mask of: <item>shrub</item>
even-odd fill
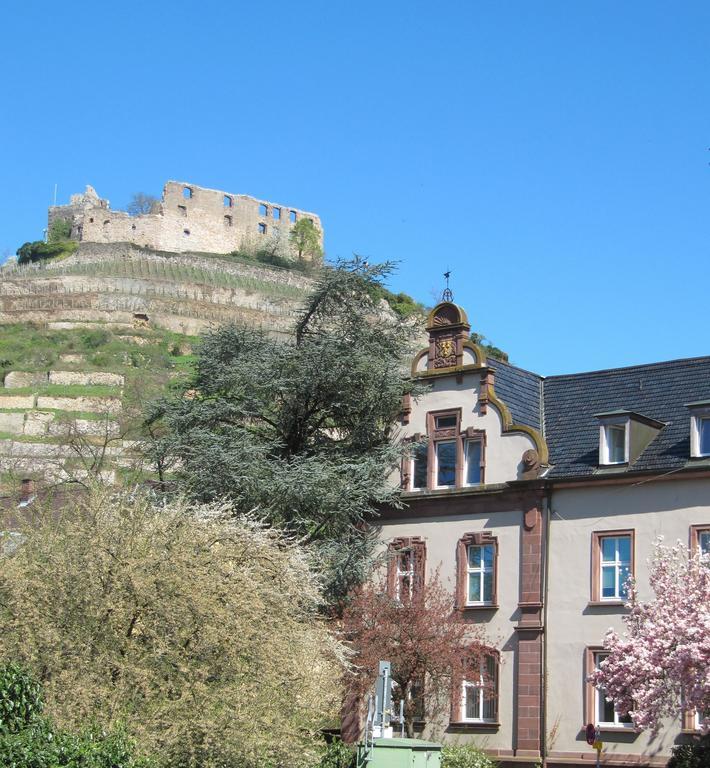
[[[667,765],[667,768],[708,768],[710,765],[710,732],[696,740],[691,744],[685,744],[674,747],[672,751],[672,756]]]
[[[38,718],[42,710],[42,704],[39,684],[33,679],[29,673],[17,664],[9,663],[0,667],[0,734],[14,734],[27,727]]]
[[[111,333],[105,329],[101,328],[89,329],[81,333],[81,340],[85,348],[92,349],[96,349],[108,343],[111,339]]]
[[[73,253],[78,245],[77,241],[67,241],[63,241],[46,243],[42,241],[26,242],[17,250],[17,263],[20,265],[44,261]]]
[[[464,745],[457,745],[445,746],[442,751],[442,755],[441,768],[496,768],[497,763],[492,759],[480,748],[472,744],[466,744]]]
[[[73,768],[137,768],[148,763],[136,758],[134,744],[122,733],[117,731],[107,734],[97,728],[85,729],[77,734],[56,729],[50,719],[41,717],[43,705],[40,685],[25,669],[14,663],[0,664],[0,768],[58,768],[62,767]]]
[[[59,729],[82,734],[87,723],[96,722],[113,731],[120,724],[145,752],[158,755],[166,768],[313,766],[324,752],[319,729],[333,718],[340,701],[343,651],[319,615],[320,577],[309,570],[311,553],[292,540],[249,519],[236,519],[229,508],[190,506],[180,500],[156,504],[151,496],[108,489],[79,497],[55,515],[34,510],[18,521],[13,508],[13,528],[26,535],[21,546],[0,561],[0,654],[21,661],[42,672],[48,712]],[[72,767],[94,768],[89,761]]]
[[[356,761],[356,755],[355,750],[340,739],[336,738],[328,744],[321,760],[319,764],[319,768],[354,768]]]
[[[71,221],[64,219],[56,219],[49,228],[48,237],[49,243],[57,243],[68,240],[71,234],[72,225]]]

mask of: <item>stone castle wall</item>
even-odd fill
[[[134,216],[121,211],[112,211],[107,200],[101,199],[90,186],[83,195],[73,195],[69,206],[50,206],[48,218],[49,226],[58,218],[72,221],[72,237],[82,242],[103,243],[127,242],[155,250],[178,252],[195,251],[200,252],[227,253],[243,248],[270,248],[283,257],[293,257],[289,236],[294,225],[301,219],[310,219],[319,231],[322,245],[322,224],[316,214],[289,206],[263,201],[247,196],[199,187],[188,183],[169,181],[164,187],[162,199],[157,212]]]

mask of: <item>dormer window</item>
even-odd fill
[[[710,457],[710,401],[700,401],[702,402],[688,404],[687,406],[691,411],[690,439],[691,449],[691,458],[697,458]]]
[[[596,415],[600,422],[599,457],[599,466],[606,466],[632,465],[647,448],[665,425],[661,422],[647,416],[628,410],[617,410]]]
[[[604,428],[606,449],[604,463],[611,464],[618,464],[627,462],[626,438],[627,432],[627,425],[606,425]]]
[[[600,430],[600,454],[599,463],[602,465],[614,465],[628,463],[628,418],[626,420],[620,423],[602,423]]]

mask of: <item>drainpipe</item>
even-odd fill
[[[549,548],[550,542],[550,533],[552,488],[548,485],[543,505],[545,517],[545,540],[544,555],[545,559],[543,581],[543,653],[542,666],[543,682],[541,719],[542,739],[542,750],[541,754],[543,767],[547,764],[547,734],[546,730],[547,716],[547,701],[548,679],[547,673],[548,643],[548,594],[549,572],[550,552]]]

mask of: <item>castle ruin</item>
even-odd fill
[[[133,216],[123,211],[111,211],[108,200],[100,198],[92,186],[88,186],[83,194],[72,195],[68,205],[49,207],[48,225],[59,219],[71,222],[71,238],[81,242],[102,243],[130,243],[157,251],[229,253],[241,249],[271,249],[280,256],[293,258],[294,252],[290,242],[290,234],[296,222],[304,218],[312,221],[319,233],[322,246],[323,230],[319,217],[315,214],[289,206],[259,200],[252,197],[205,188],[184,182],[168,181],[164,187],[162,197],[154,212]]]

